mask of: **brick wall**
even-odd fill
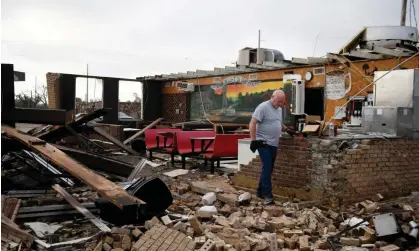
[[[300,141],[288,138],[281,138],[279,145],[277,158],[273,173],[273,191],[277,196],[296,197],[307,200],[321,200],[326,203],[337,206],[343,203],[350,203],[372,198],[375,193],[380,193],[388,198],[403,195],[419,189],[419,149],[419,141],[396,139],[392,139],[388,141],[382,139],[366,140],[357,140],[347,141],[354,149],[346,147],[339,149],[343,140],[304,139]],[[261,167],[260,159],[254,159],[234,176],[233,182],[236,186],[253,189],[257,188]]]
[[[47,80],[48,100],[48,107],[51,108],[55,108],[59,107],[59,101],[56,95],[58,92],[60,78],[60,74],[56,73],[47,73],[46,76]]]

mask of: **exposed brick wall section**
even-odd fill
[[[164,122],[174,123],[178,123],[188,121],[189,115],[189,104],[190,94],[188,93],[184,93],[180,94],[167,94],[163,95],[163,103],[162,107],[163,111],[162,113],[164,118]]]
[[[419,141],[407,140],[397,139],[399,140],[390,140],[391,144],[387,141],[383,140],[362,140],[359,149],[348,150],[344,158],[346,170],[345,176],[350,188],[348,194],[344,197],[344,201],[352,202],[371,198],[374,194],[379,193],[388,198],[407,194],[411,192],[419,189]]]
[[[273,193],[281,196],[296,197],[308,200],[321,200],[326,203],[336,206],[343,203],[350,203],[372,198],[378,192],[388,198],[404,195],[419,189],[419,141],[396,139],[385,140],[381,139],[347,141],[355,145],[354,149],[347,148],[339,150],[343,140],[334,140],[312,139],[300,141],[283,137],[279,144],[278,153],[273,174]],[[236,186],[253,189],[257,188],[261,167],[258,157],[242,168],[233,178],[233,182]]]
[[[46,76],[47,81],[48,101],[48,107],[54,109],[56,109],[58,106],[59,108],[59,101],[56,95],[58,92],[60,78],[60,74],[56,73],[47,73]]]

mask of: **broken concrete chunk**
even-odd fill
[[[113,248],[107,243],[103,243],[102,247],[104,251],[109,251]]]
[[[221,215],[222,214],[229,215],[231,213],[232,209],[230,205],[229,204],[225,204],[220,210]]]
[[[224,246],[227,244],[222,240],[220,241],[216,241],[215,244],[215,250],[218,251],[224,251]]]
[[[104,242],[110,245],[112,245],[114,241],[114,239],[112,237],[108,236],[106,236],[104,240]]]
[[[194,231],[197,235],[201,235],[202,233],[201,223],[200,223],[196,217],[191,217],[190,219],[189,217],[189,222]]]
[[[374,195],[372,199],[374,202],[378,202],[383,200],[385,198],[379,193],[378,193]]]
[[[170,216],[164,215],[166,216],[161,217],[161,220],[165,226],[171,228],[173,226],[173,222],[172,221],[169,217]]]
[[[157,217],[153,217],[152,219],[145,222],[145,226],[147,230],[148,228],[148,230],[155,226],[155,225],[160,223],[159,219]]]
[[[193,228],[189,227],[188,227],[186,231],[186,235],[192,237],[194,236],[194,232]]]
[[[267,220],[271,218],[271,216],[269,212],[265,211],[263,211],[261,217],[262,219]]]
[[[122,245],[120,241],[114,241],[112,246],[113,246],[114,249],[118,248],[122,248]]]
[[[282,249],[283,248],[284,248],[285,241],[282,239],[277,238],[277,241],[278,247]]]
[[[230,225],[229,221],[223,216],[221,216],[217,218],[215,222],[216,223],[220,225],[225,227],[229,227]]]
[[[292,237],[294,235],[303,235],[303,231],[301,230],[285,230],[284,232],[284,236],[287,237]]]
[[[360,247],[347,246],[343,246],[345,247],[342,247],[341,251],[369,251],[369,249]],[[379,250],[381,251],[381,249]]]
[[[130,230],[127,228],[122,228],[114,227],[111,229],[111,233],[114,234],[126,235],[130,234]]]
[[[203,245],[206,241],[206,237],[205,236],[201,236],[199,237],[195,237],[194,242],[195,240],[195,243],[199,246]]]
[[[295,249],[296,247],[296,241],[293,239],[289,238],[285,238],[284,243],[285,241],[285,247],[291,249]]]
[[[127,235],[123,235],[122,239],[121,240],[121,248],[124,250],[130,250],[131,248],[132,243],[131,238],[131,237]]]
[[[103,244],[100,240],[94,249],[94,251],[102,251]]]
[[[299,237],[299,250],[302,251],[308,251],[310,250],[309,241],[309,236],[305,235]]]
[[[216,194],[213,192],[208,192],[210,193],[206,193],[202,198],[202,204],[208,206],[212,205],[217,199]]]
[[[399,251],[400,249],[399,247],[393,244],[389,245],[388,245],[380,248],[380,251]]]
[[[215,206],[204,206],[198,209],[197,215],[202,218],[211,218],[212,216],[217,214],[217,210]]]
[[[132,230],[131,233],[136,239],[143,234],[141,230],[140,232],[140,230],[136,228]]]
[[[347,246],[360,246],[360,240],[356,238],[341,237],[341,241],[342,245]]]
[[[267,222],[271,227],[275,229],[275,230],[280,229],[284,227],[284,223],[282,219],[278,218],[274,217],[276,218],[271,218],[271,220]]]
[[[173,229],[181,231],[186,231],[187,227],[187,224],[183,222],[180,222],[180,221],[176,223],[173,227]]]
[[[411,206],[406,204],[407,205],[403,205],[403,210],[406,211],[414,212],[414,210]]]
[[[268,237],[270,249],[272,251],[278,251],[278,246],[277,237],[275,233],[269,234],[269,237]]]
[[[214,232],[212,233],[217,233],[222,231],[225,227],[218,225],[212,225],[209,227],[209,231]]]

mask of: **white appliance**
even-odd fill
[[[179,81],[180,82],[176,82],[176,88],[179,90],[191,92],[195,91],[195,85],[192,83],[185,82]]]
[[[291,113],[294,115],[302,115],[304,114],[305,96],[305,81],[303,80],[293,80],[292,83],[292,102]]]

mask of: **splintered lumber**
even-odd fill
[[[135,155],[139,155],[139,153],[138,153],[129,147],[124,144],[119,140],[113,136],[106,132],[100,128],[95,126],[94,128],[93,126],[93,130],[113,143],[129,153]]]
[[[3,238],[6,242],[8,241],[12,241],[18,243],[22,242],[23,243],[24,243],[27,248],[31,247],[32,244],[35,239],[35,237],[28,233],[22,230],[13,222],[9,219],[3,215],[2,214],[1,226],[2,240],[3,242]]]
[[[140,131],[136,133],[127,139],[123,142],[125,145],[129,143],[134,139],[138,137],[144,133],[145,131],[146,130],[153,127],[163,120],[165,118],[160,118],[156,120],[150,124]]]
[[[55,190],[64,197],[65,200],[88,219],[97,227],[102,231],[105,232],[110,232],[111,230],[108,226],[104,224],[101,220],[94,215],[81,204],[71,195],[64,189],[63,189],[60,185],[56,184],[52,186],[54,190]]]
[[[132,206],[146,203],[131,195],[121,187],[110,181],[102,176],[97,174],[74,160],[58,149],[47,143],[43,144],[33,144],[30,142],[37,142],[40,140],[35,137],[19,133],[16,129],[8,126],[2,126],[2,132],[5,132],[9,136],[23,143],[46,158],[46,159],[67,171],[74,177],[79,179],[96,191],[107,200],[122,209],[126,206]]]

